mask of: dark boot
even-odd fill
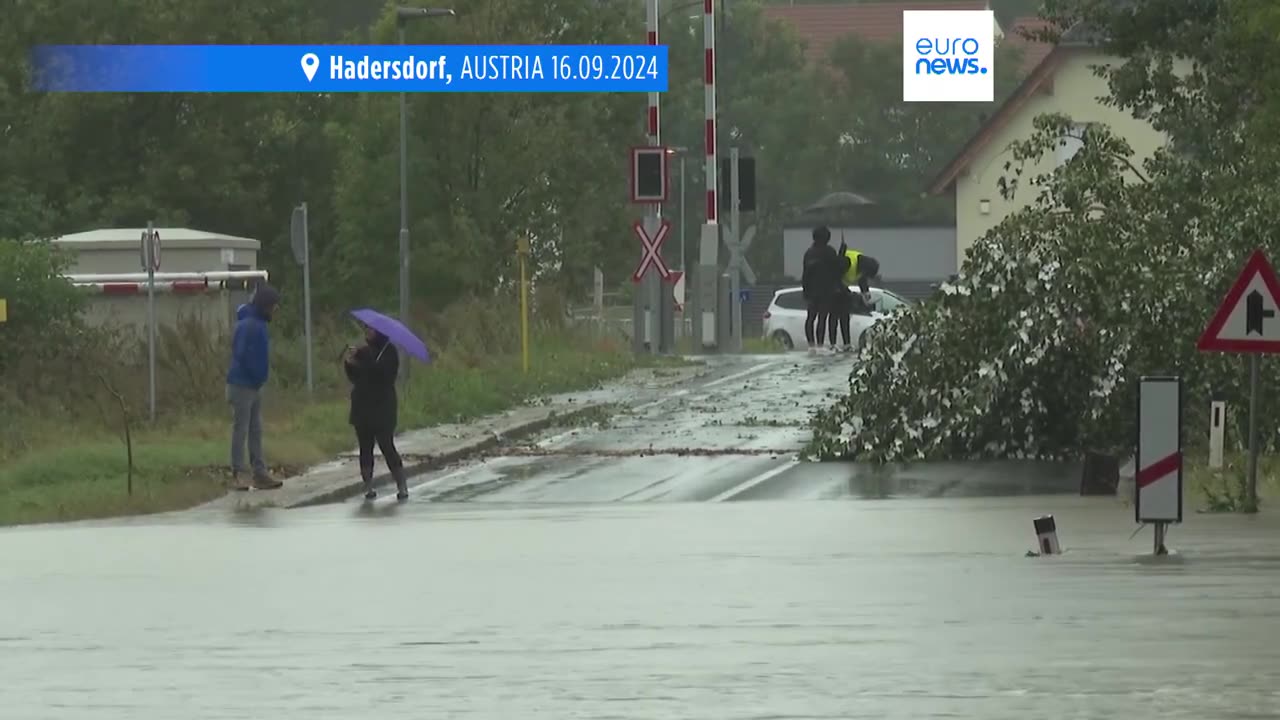
[[[376,498],[377,494],[374,488],[373,483],[374,467],[371,465],[360,467],[365,492],[364,496],[366,500],[372,500]]]
[[[403,467],[401,466],[390,470],[397,487],[397,498],[400,502],[408,499],[407,477]]]

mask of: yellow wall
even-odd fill
[[[977,155],[955,183],[957,227],[957,260],[961,263],[974,242],[1011,213],[1030,204],[1038,194],[1036,188],[1030,186],[1030,179],[1039,174],[1051,172],[1059,160],[1055,151],[1045,155],[1038,165],[1027,163],[1016,195],[1009,200],[1003,199],[999,191],[999,179],[1006,173],[1003,165],[1013,159],[1009,146],[1011,142],[1029,138],[1034,132],[1033,121],[1039,114],[1062,113],[1081,123],[1105,123],[1113,133],[1125,138],[1135,151],[1137,166],[1165,143],[1165,137],[1145,121],[1136,119],[1126,111],[1102,104],[1098,98],[1110,95],[1106,80],[1096,76],[1090,66],[1104,63],[1112,65],[1122,63],[1122,59],[1086,51],[1074,51],[1059,66],[1053,78],[1051,94],[1042,90],[1028,100],[1015,115]],[[990,209],[988,214],[981,213],[982,200],[989,200]]]

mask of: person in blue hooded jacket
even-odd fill
[[[283,484],[269,475],[264,459],[262,445],[261,392],[269,376],[269,361],[270,347],[268,325],[279,300],[279,293],[265,283],[258,288],[250,302],[237,309],[237,321],[233,334],[230,367],[226,377],[228,401],[232,408],[233,420],[231,455],[231,465],[233,481],[237,489],[246,490],[251,486],[260,489],[275,489]],[[246,482],[245,450],[246,442],[252,473],[252,483]]]

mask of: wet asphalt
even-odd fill
[[[689,718],[760,720],[771,718],[1280,717],[1280,524],[1265,513],[1254,518],[1191,515],[1170,533],[1171,557],[1151,559],[1149,530],[1133,536],[1132,511],[1114,499],[1075,497],[1076,469],[1031,463],[916,467],[887,479],[847,465],[795,463],[808,411],[845,381],[845,360],[763,356],[728,363],[697,383],[655,396],[638,389],[629,410],[598,427],[562,430],[420,479],[408,504],[355,502],[303,510],[189,514],[0,531],[0,716],[18,718]],[[1032,517],[1055,514],[1065,555],[1030,559]]]

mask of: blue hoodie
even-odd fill
[[[228,384],[255,389],[262,388],[269,376],[270,343],[267,324],[271,317],[271,312],[278,301],[278,294],[274,289],[264,285],[258,289],[250,303],[239,307],[237,311],[237,321],[233,335],[231,364],[226,379]]]

